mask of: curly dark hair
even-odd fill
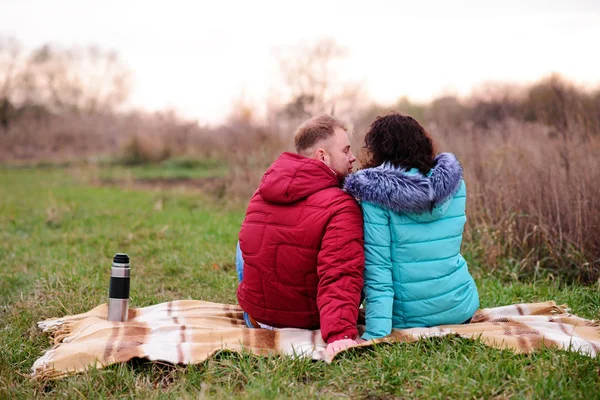
[[[384,116],[379,116],[370,126],[365,137],[365,145],[363,149],[363,168],[370,168],[378,166],[385,162],[389,162],[396,167],[407,169],[417,168],[425,176],[435,164],[435,148],[431,137],[421,125],[412,117],[395,112]]]

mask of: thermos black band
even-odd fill
[[[130,278],[111,277],[110,279],[109,294],[109,298],[118,299],[128,299],[130,290]]]

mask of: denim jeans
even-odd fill
[[[242,253],[240,247],[239,240],[236,247],[236,258],[235,262],[236,264],[236,269],[238,277],[238,281],[241,283],[243,279],[243,272],[244,262]],[[258,328],[254,326],[253,326],[250,320],[249,315],[245,312],[243,312],[243,316],[244,320],[246,323],[247,327],[252,328]]]
[[[243,277],[243,270],[244,262],[242,253],[240,247],[239,240],[236,247],[236,258],[235,262],[236,264],[236,269],[238,277],[238,281],[242,283]]]

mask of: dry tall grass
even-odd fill
[[[600,146],[600,138],[573,133],[556,136],[549,129],[539,125],[506,121],[488,130],[468,129],[446,132],[432,127],[432,133],[438,141],[440,150],[455,152],[463,164],[468,191],[468,224],[466,248],[482,264],[493,269],[501,269],[517,275],[530,275],[544,272],[574,280],[590,282],[600,277],[600,160],[597,156]]]
[[[248,123],[237,121],[220,129],[224,154],[230,172],[226,183],[228,196],[244,199],[249,198],[257,188],[263,174],[273,161],[284,151],[291,151],[293,142],[291,135],[282,135],[278,129],[273,125],[258,126]]]
[[[67,114],[57,115],[47,114],[24,117],[13,123],[8,129],[0,130],[0,162],[20,162],[29,163],[39,161],[80,161],[84,159],[96,159],[102,156],[119,159],[127,164],[140,164],[161,161],[173,155],[193,154],[200,157],[207,157],[222,153],[222,140],[213,130],[198,126],[195,122],[183,121],[173,114],[168,112],[150,114],[140,113],[118,114]]]

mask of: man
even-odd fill
[[[259,187],[252,197],[239,235],[243,269],[240,273],[241,282],[237,291],[238,302],[250,318],[247,322],[253,327],[252,319],[261,326],[320,329],[330,355],[355,343],[357,332],[356,326],[363,282],[364,261],[362,213],[357,202],[340,188],[345,177],[351,173],[355,158],[351,151],[347,132],[349,128],[347,123],[323,113],[308,120],[297,129],[294,138],[297,153],[283,153],[264,174]]]

